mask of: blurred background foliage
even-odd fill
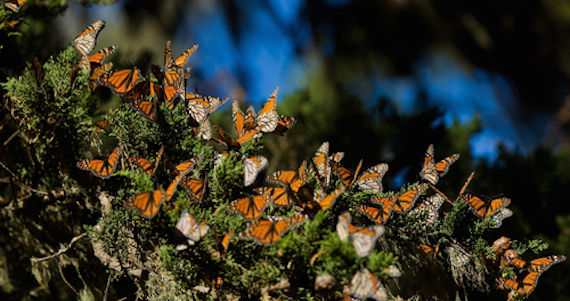
[[[557,0],[514,2],[510,1],[320,0],[189,1],[185,0],[144,1],[137,0],[64,2],[29,0],[15,16],[9,11],[1,12],[0,19],[24,18],[13,28],[0,28],[0,82],[20,74],[27,63],[37,56],[43,62],[66,47],[82,29],[96,19],[106,19],[107,26],[100,35],[97,49],[114,44],[119,49],[110,58],[118,69],[135,65],[145,72],[152,62],[162,62],[165,40],[172,40],[175,55],[196,42],[201,46],[188,62],[194,69],[187,89],[196,87],[200,93],[235,99],[258,106],[280,85],[278,113],[298,118],[297,125],[282,138],[266,137],[264,151],[271,163],[266,173],[282,168],[294,168],[305,158],[311,156],[322,141],[330,141],[332,151],[346,151],[345,164],[353,168],[364,158],[364,168],[380,162],[387,162],[391,168],[383,181],[388,189],[396,189],[404,183],[416,181],[427,144],[435,143],[436,159],[458,152],[462,156],[442,182],[456,192],[471,171],[477,171],[469,191],[491,197],[501,194],[512,199],[513,216],[502,224],[504,235],[518,240],[541,238],[551,245],[546,254],[570,254],[570,206],[565,206],[570,179],[570,98],[567,93],[570,77],[570,2]],[[570,277],[562,272],[570,267],[567,260],[544,276],[530,300],[567,300],[570,295]],[[97,89],[102,110],[118,106],[119,100],[106,89]],[[0,145],[4,163],[9,163],[10,144]],[[9,234],[3,229],[0,235],[0,250],[7,253],[5,243]],[[4,127],[0,133],[1,141],[6,142],[12,134]],[[6,205],[11,197],[3,191],[0,206]],[[2,170],[1,188],[9,179],[8,173]],[[212,117],[221,122],[226,113]],[[411,296],[414,291],[402,291],[402,296]],[[109,6],[94,6],[89,2],[99,2]],[[4,110],[1,118],[6,120],[8,113]]]

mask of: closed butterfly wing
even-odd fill
[[[236,135],[237,134],[239,138],[245,131],[245,115],[241,109],[240,110],[239,104],[237,100],[234,100],[232,104],[232,116],[236,131]]]
[[[350,284],[350,292],[352,296],[358,299],[362,300],[366,300],[369,298],[373,299],[377,301],[383,301],[387,300],[387,294],[382,284],[369,270],[365,268],[361,268],[361,270],[356,272]]]
[[[271,132],[275,130],[277,126],[279,117],[276,112],[276,99],[278,91],[278,86],[271,95],[255,119],[258,127],[259,126],[261,132],[267,133]]]
[[[117,95],[122,96],[126,94],[139,82],[141,78],[141,74],[140,70],[135,67],[134,69],[127,69],[115,71],[111,71],[101,76],[96,80],[98,84],[109,88]]]
[[[193,131],[195,138],[207,141],[211,139],[211,128],[208,119],[206,119],[202,124],[197,127],[193,127]]]
[[[439,177],[433,156],[434,156],[434,148],[433,144],[430,144],[426,152],[424,162],[422,168],[420,172],[420,177],[425,180],[434,185],[438,182],[439,178]]]
[[[409,212],[408,215],[415,216],[422,216],[423,218],[418,221],[420,228],[424,231],[433,226],[437,221],[439,217],[439,209],[444,202],[444,198],[437,194],[430,197],[420,205]]]
[[[120,146],[114,149],[114,150],[106,160],[92,159],[86,159],[82,160],[77,163],[77,167],[83,170],[90,171],[94,175],[101,178],[105,179],[109,178],[114,171],[117,165],[119,160],[122,147]]]
[[[491,227],[495,228],[499,228],[502,225],[502,221],[506,218],[510,217],[514,214],[513,213],[510,209],[506,208],[501,208],[492,216],[492,220],[494,221],[494,226]]]
[[[510,203],[510,199],[506,198],[502,198],[494,199],[488,202],[481,199],[473,195],[469,194],[462,194],[462,199],[469,204],[472,211],[477,217],[482,218],[488,217],[501,208],[507,207]]]
[[[176,250],[181,251],[185,249],[189,246],[191,246],[198,242],[203,237],[208,233],[209,227],[205,222],[199,224],[193,216],[185,209],[181,214],[180,218],[175,227],[175,235],[177,235],[179,239],[184,239],[186,243],[177,245]]]
[[[97,20],[90,25],[86,28],[85,28],[83,32],[72,41],[72,44],[76,49],[82,56],[86,56],[92,51],[95,46],[97,41],[97,37],[101,29],[105,26],[106,22],[103,20]]]
[[[382,193],[383,189],[382,182],[381,182],[383,177],[388,170],[388,164],[378,164],[373,166],[366,170],[363,174],[359,176],[356,182],[360,189],[365,190],[372,191],[376,193]]]
[[[157,215],[159,211],[160,207],[166,198],[166,194],[164,190],[160,189],[149,192],[146,192],[135,195],[125,202],[124,206],[128,209],[132,209],[137,211],[143,218],[151,219]]]
[[[5,0],[4,2],[4,6],[16,13],[20,11],[18,10],[29,0]]]
[[[271,199],[269,195],[264,194],[251,197],[248,197],[235,200],[229,203],[227,208],[230,212],[239,214],[243,217],[248,220],[256,220],[260,217],[267,207],[271,202]]]
[[[212,122],[212,124],[222,139],[221,143],[226,145],[230,150],[235,150],[239,151],[241,147],[241,143],[239,142],[235,139],[222,130],[218,125]]]
[[[464,266],[468,263],[470,262],[470,254],[457,244],[453,243],[448,249],[448,251],[450,258],[451,265],[455,267],[460,267]]]
[[[350,212],[346,212],[338,216],[338,221],[336,226],[336,230],[339,237],[342,241],[346,241],[349,237],[349,229],[351,225],[352,219]]]
[[[329,159],[328,155],[329,151],[329,143],[324,141],[318,149],[314,156],[313,161],[316,167],[317,175],[319,179],[324,182],[325,187],[328,187],[329,181],[330,183],[331,168],[329,163]]]
[[[268,165],[268,160],[264,157],[259,155],[249,158],[245,157],[243,158],[244,170],[244,185],[247,186],[251,185],[255,180],[259,172],[265,169]]]
[[[339,177],[344,186],[348,187],[346,188],[351,188],[353,183],[356,179],[358,172],[362,165],[362,160],[361,160],[355,172],[352,171],[348,168],[343,166],[335,161],[331,161],[330,163],[332,171]]]
[[[293,191],[297,192],[301,186],[305,183],[305,179],[299,175],[298,171],[287,170],[289,171],[277,171],[271,174],[267,178],[268,182],[277,184],[289,188]]]
[[[350,237],[358,257],[362,258],[368,256],[374,249],[377,241],[379,237],[383,235],[385,231],[384,227],[380,225],[375,225],[360,229],[354,228],[351,232],[349,226]]]
[[[393,210],[402,214],[407,214],[409,210],[411,210],[416,200],[420,197],[422,193],[426,191],[429,186],[425,183],[416,186],[398,196],[396,202],[394,203]]]

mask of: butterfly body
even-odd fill
[[[86,159],[82,160],[77,163],[77,167],[83,170],[90,171],[94,175],[100,178],[108,179],[114,171],[119,161],[120,156],[122,147],[120,146],[114,149],[114,150],[106,160],[90,159]]]

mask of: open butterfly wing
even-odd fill
[[[366,216],[372,221],[376,223],[376,224],[384,225],[390,216],[392,210],[390,206],[384,206],[380,209],[375,207],[363,205],[360,205],[356,207],[357,212],[358,212]]]
[[[162,204],[166,197],[164,190],[161,189],[150,192],[146,192],[138,194],[132,197],[124,203],[125,208],[130,209],[136,210],[143,218],[151,219],[157,215]]]
[[[393,210],[400,213],[405,214],[412,208],[416,200],[420,197],[422,193],[426,191],[429,186],[426,183],[415,186],[398,197],[394,205]]]
[[[256,220],[260,217],[267,207],[271,202],[271,198],[268,194],[259,195],[235,200],[229,203],[227,209],[231,212],[239,214],[243,217],[248,220]]]
[[[82,160],[77,163],[77,167],[83,170],[89,171],[96,176],[104,179],[108,179],[114,171],[117,165],[119,160],[122,147],[118,145],[106,160],[90,159],[86,159]]]
[[[111,71],[106,73],[98,78],[97,81],[98,84],[110,88],[112,92],[120,96],[127,94],[141,79],[141,71],[136,67],[133,69],[127,69],[115,71]]]

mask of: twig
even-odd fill
[[[16,130],[3,144],[5,146],[9,144],[12,139],[20,133],[20,130]]]
[[[11,174],[13,178],[15,178],[18,183],[24,188],[30,191],[43,195],[50,195],[46,192],[37,190],[30,187],[23,183],[9,168],[0,161],[0,165],[7,171]]]
[[[68,282],[63,273],[62,266],[61,264],[58,264],[59,268],[60,276],[61,276],[63,281],[68,285],[68,287],[76,293],[76,295],[80,295],[79,294],[75,288]]]
[[[107,301],[108,292],[111,281],[112,274],[109,274],[109,275],[105,291],[102,301]]]
[[[32,257],[30,260],[35,263],[51,259],[55,257],[60,255],[68,250],[72,245],[72,244],[86,235],[88,234],[86,233],[84,233],[80,235],[73,238],[70,242],[68,246],[64,248],[62,248],[56,253],[52,255],[41,258],[38,258]]]

